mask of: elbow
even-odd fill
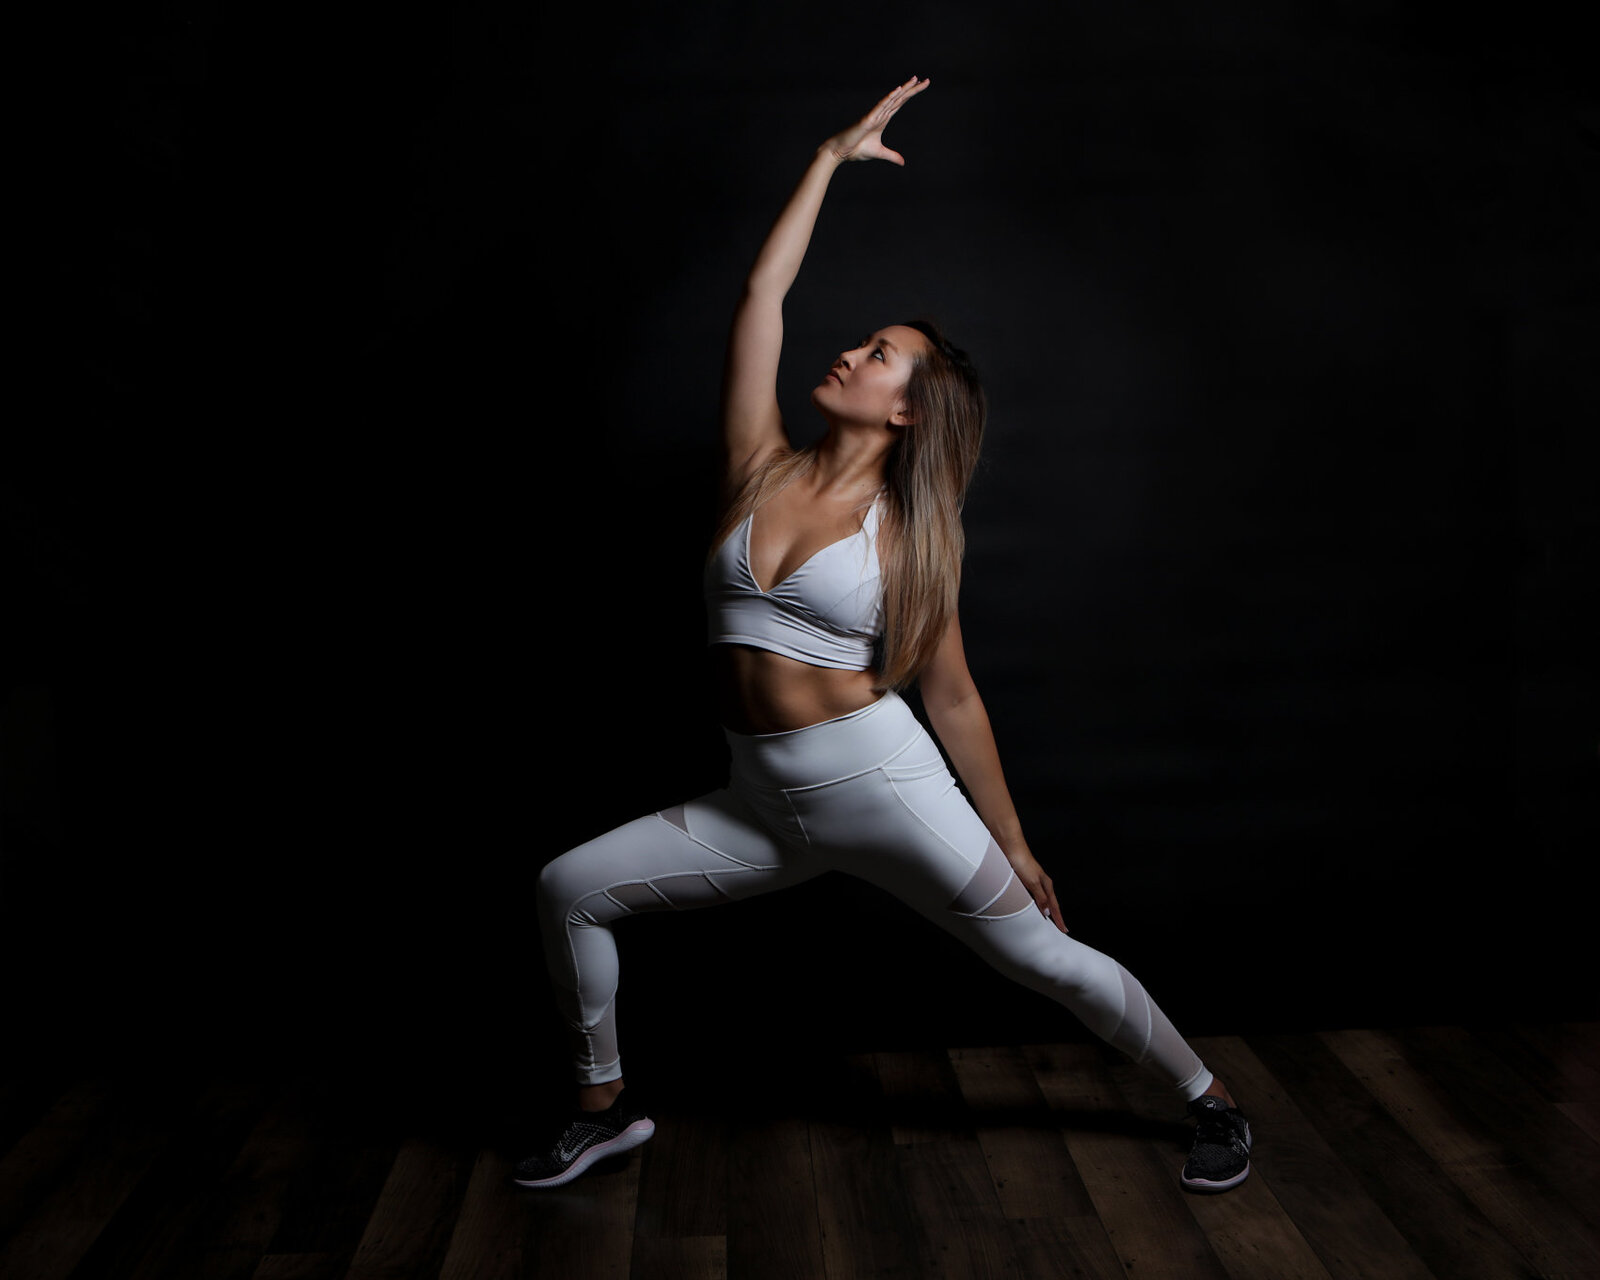
[[[978,699],[978,693],[975,683],[969,678],[958,680],[923,680],[921,690],[924,706],[930,718],[937,720],[959,713]]]
[[[757,264],[746,277],[739,305],[740,309],[768,307],[781,308],[791,282],[782,278],[775,272],[763,269],[762,264]]]

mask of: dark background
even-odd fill
[[[177,2],[40,46],[48,76],[29,257],[47,284],[27,315],[4,473],[5,750],[3,912],[11,1027],[37,1052],[216,1053],[557,1076],[563,1071],[531,903],[540,864],[616,823],[721,784],[724,757],[707,690],[697,575],[711,526],[720,345],[743,272],[813,147],[914,71],[934,81],[888,133],[909,162],[840,172],[790,306],[781,396],[797,438],[816,431],[805,393],[838,348],[867,327],[936,316],[986,371],[992,430],[968,510],[965,635],[1025,825],[1079,937],[1122,959],[1190,1031],[1596,1016],[1587,884],[1599,829],[1594,365],[1600,125],[1579,40],[1526,10],[1492,28],[1381,3],[1314,12],[1227,0],[1211,6],[593,6],[565,14],[309,16]],[[645,1067],[750,1071],[782,1051],[1058,1039],[1086,1033],[872,890],[837,877],[730,911],[634,921],[624,931],[624,1051]]]

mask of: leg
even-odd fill
[[[741,898],[796,883],[824,869],[790,842],[782,842],[765,828],[743,801],[724,790],[629,823],[558,857],[540,874],[538,899],[540,919],[552,981],[572,1034],[579,1089],[579,1106],[549,1143],[514,1167],[513,1182],[529,1188],[558,1188],[580,1175],[596,1161],[631,1150],[653,1136],[655,1123],[623,1093],[614,1014],[618,958],[610,927],[615,920],[640,911],[693,908]]]
[[[1059,932],[1040,913],[950,775],[930,738],[923,735],[879,767],[831,784],[791,789],[786,794],[815,851],[826,851],[828,864],[876,883],[959,938],[1000,971],[1064,1005],[1097,1034],[1158,1074],[1188,1101],[1213,1088],[1213,1077],[1135,978],[1112,959]]]
[[[618,975],[617,952],[610,925],[640,911],[686,909],[748,897],[803,881],[824,868],[778,842],[739,798],[723,790],[626,824],[557,858],[540,874],[538,904],[547,961],[559,1004],[571,1030],[578,1081],[583,1086],[604,1086],[621,1080],[614,1011]]]
[[[1192,1150],[1179,1178],[1186,1191],[1206,1193],[1225,1192],[1242,1183],[1250,1173],[1251,1130],[1223,1084],[1211,1074],[1134,977],[1117,962],[1063,934],[1047,921],[1012,872],[997,844],[989,840],[982,861],[960,893],[943,910],[923,908],[923,913],[963,940],[1001,972],[1065,1005],[1097,1034],[1157,1074],[1186,1100],[1197,1124]],[[960,797],[952,786],[936,799],[936,807],[948,810],[951,796]]]
[[[1219,1085],[1136,978],[1113,959],[1061,933],[1043,915],[1013,875],[1011,910],[1006,914],[959,913],[959,901],[934,920],[961,939],[1000,972],[1064,1005],[1102,1038],[1157,1074],[1188,1102]],[[992,845],[986,859],[1005,859],[998,847]],[[1005,909],[1004,894],[996,908]]]

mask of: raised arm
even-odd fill
[[[902,166],[905,159],[882,143],[882,130],[904,103],[927,87],[930,81],[913,77],[883,98],[864,118],[822,143],[767,237],[746,280],[730,333],[723,387],[722,418],[725,452],[725,480],[728,492],[736,491],[756,468],[775,451],[789,446],[777,400],[777,374],[783,334],[782,304],[799,271],[833,172],[845,161],[881,159]]]
[[[975,809],[1041,911],[1062,931],[1067,932],[1051,881],[1029,850],[1002,770],[989,718],[966,663],[958,617],[953,617],[942,641],[920,678],[920,689],[929,721],[954,766]]]

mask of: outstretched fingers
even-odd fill
[[[898,86],[883,98],[874,109],[873,115],[882,123],[886,123],[904,103],[927,88],[931,83],[929,79],[912,76],[904,83]]]
[[[919,80],[914,75],[910,80],[898,87],[885,97],[875,108],[870,117],[873,129],[879,133],[905,103],[928,87],[930,81],[926,79]]]
[[[930,80],[913,76],[890,92],[853,126],[835,137],[830,143],[839,159],[882,159],[904,166],[904,156],[883,144],[881,135],[887,124],[905,103],[929,86]]]

